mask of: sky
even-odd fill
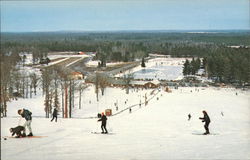
[[[15,1],[1,0],[1,32],[25,32],[48,31],[109,31],[132,30],[213,30],[250,29],[250,0],[71,0],[73,1],[65,0],[46,0],[40,1],[36,0],[22,1],[23,0]]]

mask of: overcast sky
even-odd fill
[[[61,1],[46,0],[40,1],[1,1],[1,32],[7,32],[52,31],[101,31],[124,30],[199,30],[222,29],[250,29],[250,0],[85,0],[71,1],[67,0]]]

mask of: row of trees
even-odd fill
[[[53,107],[57,108],[57,109],[62,111],[62,115],[67,118],[72,116],[72,108],[76,107],[74,101],[74,100],[78,91],[79,97],[79,108],[82,109],[81,98],[83,90],[87,87],[85,84],[78,82],[70,77],[70,72],[72,71],[63,68],[51,67],[47,67],[41,71],[42,75],[39,75],[34,72],[27,72],[22,64],[22,60],[21,56],[17,53],[11,52],[6,52],[6,54],[1,54],[0,62],[1,66],[1,70],[0,97],[0,104],[1,114],[6,117],[7,115],[7,102],[11,101],[18,98],[31,98],[37,94],[38,87],[40,88],[45,98],[44,101],[44,105],[45,117],[50,117]],[[61,98],[58,97],[61,96]]]
[[[53,67],[48,67],[42,70],[42,79],[43,93],[45,97],[44,103],[45,107],[44,109],[45,111],[45,117],[49,118],[49,117],[52,112],[52,108],[54,107],[62,111],[62,117],[67,118],[71,118],[72,116],[72,109],[76,107],[75,104],[75,98],[78,91],[78,94],[79,99],[78,108],[81,109],[82,107],[82,94],[83,90],[87,88],[87,85],[82,83],[82,81],[78,81],[71,77],[71,70],[65,68]],[[61,96],[61,102],[59,102],[59,96]],[[60,108],[61,105],[61,110]]]
[[[183,71],[183,75],[195,75],[201,67],[201,62],[200,58],[194,59],[193,57],[191,61],[190,62],[187,58],[184,64]]]
[[[186,60],[183,67],[183,74],[186,75],[195,75],[200,68],[204,68],[206,73],[208,77],[214,80],[216,81],[214,82],[229,83],[239,85],[249,84],[250,82],[250,62],[249,64],[250,58],[250,49],[246,48],[229,48],[221,47],[223,48],[218,48],[209,54],[203,57],[202,60],[203,58],[202,65],[200,58],[192,58],[192,61]]]
[[[250,54],[250,49],[242,48],[237,49],[227,48],[219,48],[213,53],[204,57],[205,64],[207,73],[208,73],[208,76],[218,82],[231,83],[237,83],[238,85],[242,85],[246,83],[250,83]]]

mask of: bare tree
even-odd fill
[[[38,77],[36,73],[31,73],[30,76],[31,81],[31,85],[34,90],[34,94],[36,95],[36,91],[38,84],[40,78]]]
[[[95,88],[96,98],[98,102],[99,100],[99,85],[100,73],[96,72],[95,79]]]
[[[44,102],[45,108],[45,117],[48,118],[49,118],[49,114],[51,110],[50,99],[51,96],[50,93],[51,95],[50,91],[50,87],[52,79],[52,75],[51,77],[52,73],[51,70],[48,68],[44,69],[42,72],[43,88],[43,93],[45,93],[45,104]]]
[[[62,103],[62,117],[64,118],[68,118],[68,97],[69,99],[68,95],[69,81],[69,71],[67,69],[63,68],[57,68],[57,72],[60,78],[61,86]]]
[[[88,86],[82,83],[81,82],[78,86],[79,96],[79,108],[80,110],[82,108],[81,103],[82,105],[81,101],[82,97],[82,93]]]
[[[132,74],[127,74],[129,75],[124,75],[124,80],[126,87],[126,94],[129,94],[129,88],[132,78],[133,80],[134,75]]]
[[[108,77],[105,73],[101,73],[99,77],[99,85],[101,89],[102,97],[104,94],[105,88],[108,86],[109,82],[108,81]]]
[[[15,67],[17,63],[20,59],[19,55],[16,53],[15,53],[9,49],[3,48],[1,45],[0,62],[0,105],[1,115],[2,113],[5,118],[7,115],[7,102],[11,100],[10,99],[12,93],[9,93],[10,89],[10,88],[14,85],[10,83],[14,81],[11,80],[11,74]]]
[[[15,88],[16,92],[20,93],[21,81],[21,76],[20,72],[16,71],[12,72],[13,85]]]

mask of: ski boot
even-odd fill
[[[26,136],[34,136],[32,135],[34,134],[30,133]]]

